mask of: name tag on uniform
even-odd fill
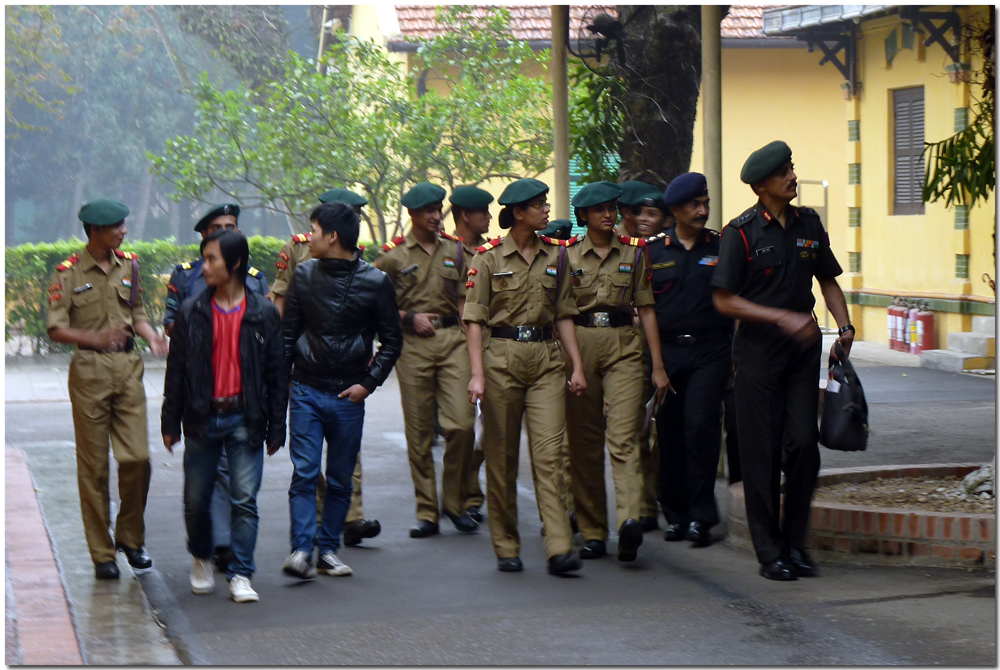
[[[718,262],[718,256],[713,256],[707,255],[699,260],[699,265],[710,266],[716,266]]]
[[[74,288],[73,291],[76,294],[82,293],[93,288],[93,284],[88,283],[82,286]]]
[[[558,267],[549,265],[551,266],[546,266],[546,275],[551,276],[558,276]]]
[[[797,246],[809,249],[810,248],[816,248],[820,245],[818,240],[813,240],[798,238],[797,241]]]
[[[632,264],[628,263],[620,263],[618,269],[619,273],[632,273]]]
[[[774,246],[764,248],[755,250],[755,256],[762,256],[774,252],[775,248]]]
[[[655,270],[668,268],[676,265],[676,261],[667,261],[669,262],[656,263],[651,266],[651,269]]]
[[[419,268],[418,264],[415,263],[401,270],[399,274],[407,275],[411,274]]]
[[[506,271],[502,272],[497,272],[493,273],[492,277],[509,277],[513,276],[513,272],[511,271]]]
[[[445,257],[444,262],[445,267],[451,268],[455,268],[456,267],[454,259],[446,258]]]

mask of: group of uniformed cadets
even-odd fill
[[[383,245],[374,264],[393,281],[405,342],[397,366],[416,507],[412,538],[437,534],[442,513],[461,532],[473,532],[484,518],[479,470],[485,459],[489,526],[499,571],[521,572],[516,480],[521,429],[524,422],[550,574],[580,570],[582,560],[605,556],[609,531],[604,475],[605,448],[612,462],[619,561],[634,561],[645,532],[657,528],[657,500],[667,521],[665,540],[708,545],[719,515],[714,493],[727,379],[734,390],[740,453],[729,453],[731,470],[742,470],[750,530],[764,578],[785,580],[817,574],[804,545],[818,465],[816,413],[820,331],[811,313],[813,276],[841,329],[838,340],[849,353],[853,333],[828,238],[815,211],[791,206],[797,187],[789,146],[778,140],[750,154],[740,175],[759,201],[719,233],[705,228],[710,206],[706,177],[695,172],[678,176],[663,193],[642,182],[588,184],[573,197],[574,214],[586,235],[569,238],[570,221],[549,221],[548,185],[533,178],[519,179],[503,189],[499,225],[508,235],[487,241],[492,195],[474,186],[457,186],[449,198],[456,235],[441,227],[445,189],[425,182],[416,185],[401,198],[411,220],[410,232]],[[135,568],[151,565],[143,546],[142,515],[149,477],[141,362],[132,345],[133,333],[149,339],[158,354],[166,345],[144,318],[136,259],[116,249],[124,235],[125,205],[100,199],[79,211],[89,238],[86,250],[61,263],[50,287],[49,333],[53,340],[78,344],[70,370],[81,498],[87,537],[99,579],[117,577],[112,554],[118,546]],[[309,259],[308,235],[295,235],[280,251],[271,296],[280,311],[295,265]],[[200,260],[179,264],[168,282],[166,332],[180,303],[204,286]],[[360,455],[343,544],[377,536],[381,525],[362,516]],[[106,446],[109,436],[120,468],[121,505],[114,544],[110,541]],[[228,504],[223,460],[213,517],[217,562],[227,561]],[[195,228],[204,235],[220,228],[237,228],[238,206],[224,203],[207,212]],[[321,202],[341,201],[359,210],[368,200],[344,188],[320,195]],[[440,498],[432,453],[436,424],[445,437]],[[473,447],[477,407],[485,424],[482,452]],[[251,267],[247,287],[266,294],[266,280]],[[780,508],[780,473],[787,477],[783,514]],[[583,546],[573,547],[576,524]],[[654,428],[646,414],[656,408]]]

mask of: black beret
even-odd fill
[[[791,159],[792,151],[785,142],[777,140],[753,152],[748,158],[741,169],[740,178],[742,182],[752,185],[764,180],[783,164]]]
[[[549,222],[548,226],[538,234],[556,239],[569,239],[571,235],[572,223],[567,219],[556,219]]]
[[[523,203],[548,192],[550,188],[545,183],[539,180],[531,178],[523,178],[515,181],[508,185],[501,194],[497,201],[502,205],[509,205]]]
[[[571,201],[572,206],[576,208],[584,208],[610,201],[618,200],[622,193],[622,189],[619,185],[606,181],[601,181],[586,185],[580,189]]]
[[[240,207],[234,204],[220,204],[215,206],[204,215],[197,223],[194,229],[197,232],[202,232],[216,217],[227,215],[232,215],[238,219],[240,212]]]
[[[659,189],[649,184],[639,181],[631,180],[617,184],[622,189],[622,193],[619,199],[619,204],[630,206],[637,206],[641,204],[641,201],[648,197],[658,197],[660,193]]]
[[[668,207],[679,205],[696,198],[708,195],[707,180],[703,174],[695,172],[688,172],[677,177],[671,181],[663,195],[663,201]]]
[[[368,200],[364,197],[344,188],[332,188],[319,196],[320,203],[341,202],[353,207],[358,206],[363,206],[368,204]]]
[[[446,192],[442,187],[426,182],[421,182],[412,187],[401,199],[401,204],[408,209],[416,210],[438,202],[443,202]]]
[[[476,210],[488,209],[489,204],[493,202],[494,198],[489,192],[475,186],[469,185],[455,187],[449,199],[452,204],[465,209]]]
[[[83,223],[98,226],[107,226],[114,225],[124,220],[130,212],[129,208],[117,200],[101,198],[83,204],[78,213],[78,217]]]

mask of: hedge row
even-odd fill
[[[85,246],[85,241],[73,238],[52,243],[32,243],[6,248],[5,263],[5,341],[19,335],[28,339],[32,353],[44,353],[50,351],[69,351],[72,347],[51,342],[47,336],[47,289],[57,264]],[[142,276],[143,297],[146,311],[151,323],[155,326],[162,324],[168,278],[177,263],[197,258],[199,253],[198,244],[179,245],[170,240],[126,241],[120,249],[138,254]],[[251,264],[263,272],[270,286],[274,281],[276,271],[275,260],[287,238],[252,236],[249,240]],[[362,240],[366,248],[365,259],[371,261],[377,252],[377,246]]]

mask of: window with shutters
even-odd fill
[[[893,215],[911,215],[924,213],[924,206],[921,196],[921,186],[925,171],[924,162],[921,156],[924,148],[924,87],[915,87],[893,91],[894,124],[893,133],[894,146],[893,153],[893,172],[894,200]]]

